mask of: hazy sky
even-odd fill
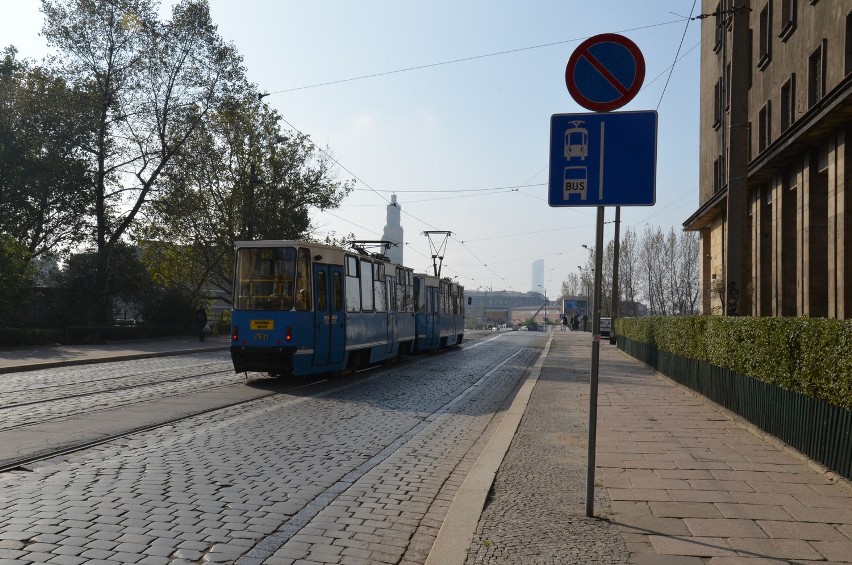
[[[681,223],[697,209],[698,191],[699,21],[686,22],[691,10],[698,16],[701,3],[694,0],[431,0],[427,3],[401,0],[210,0],[212,17],[224,39],[232,41],[243,56],[250,79],[271,95],[264,99],[293,126],[330,151],[339,164],[339,179],[357,178],[356,189],[337,211],[313,214],[318,233],[354,234],[361,239],[380,239],[391,193],[397,193],[405,236],[405,264],[423,272],[432,264],[424,230],[446,230],[454,232],[446,247],[443,275],[454,276],[469,289],[485,287],[525,292],[533,289],[531,262],[543,257],[548,296],[556,296],[565,277],[586,262],[587,252],[580,246],[595,244],[595,212],[593,208],[550,208],[546,202],[550,115],[585,111],[569,96],[564,81],[565,63],[581,40],[599,33],[620,33],[632,39],[644,53],[647,71],[643,89],[623,110],[659,110],[656,206],[622,208],[622,234],[628,228],[641,232],[649,225],[680,230]],[[48,52],[39,34],[42,23],[39,0],[1,0],[0,46],[16,45],[20,57],[39,59]],[[683,37],[679,60],[668,77]],[[614,220],[614,209],[607,208],[606,221]],[[612,224],[606,224],[606,239],[612,238]],[[163,2],[165,17],[172,2]]]

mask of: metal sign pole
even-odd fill
[[[593,312],[591,369],[589,411],[588,465],[587,480],[586,517],[594,517],[594,492],[595,470],[596,433],[599,359],[600,351],[600,323],[602,288],[602,259],[603,241],[604,207],[599,205],[597,212],[595,255],[594,292],[594,303]]]

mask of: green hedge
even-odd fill
[[[620,318],[616,322],[617,335],[636,341],[655,345],[658,349],[710,363],[812,397],[821,399],[852,410],[852,320],[836,320],[816,318],[746,317],[701,316],[695,317]]]

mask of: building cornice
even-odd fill
[[[837,127],[852,123],[852,73],[783,132],[762,152],[748,164],[748,179],[750,184],[760,183],[770,181],[775,173],[782,171],[789,165],[791,158],[825,139]]]
[[[719,190],[682,224],[684,231],[697,231],[706,227],[725,211],[727,202],[727,194],[728,196],[727,185]]]

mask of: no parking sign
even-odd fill
[[[617,34],[607,33],[594,36],[581,43],[571,56],[566,67],[565,79],[567,88],[575,101],[586,109],[598,112],[607,112],[622,107],[635,97],[642,85],[645,74],[645,62],[640,50],[632,40]]]

